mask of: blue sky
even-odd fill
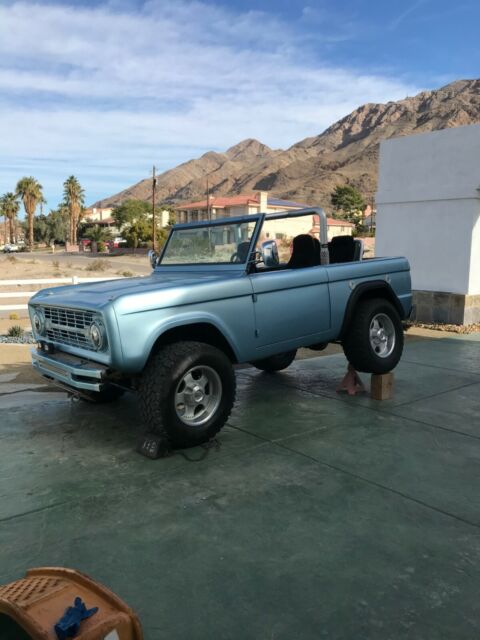
[[[129,0],[57,2],[0,0],[0,194],[13,188],[22,175],[35,175],[43,185],[49,208],[57,205],[62,196],[62,182],[74,173],[85,187],[87,204],[117,192],[147,176],[154,162],[160,172],[211,149],[222,151],[242,139],[252,136],[271,146],[285,148],[307,136],[315,135],[362,103],[397,100],[425,89],[436,88],[456,79],[477,77],[479,65],[478,31],[480,4],[475,0],[408,0],[404,2],[356,1],[288,2],[284,0],[245,1]]]

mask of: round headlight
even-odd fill
[[[95,322],[91,324],[89,331],[91,341],[95,349],[99,350],[103,347],[104,343],[104,336],[102,327],[97,323]]]
[[[42,335],[44,333],[45,327],[45,320],[43,315],[40,311],[36,310],[33,316],[33,327],[35,331],[38,335]]]

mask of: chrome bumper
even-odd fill
[[[93,391],[101,391],[103,387],[103,380],[108,369],[103,365],[92,362],[79,357],[61,352],[49,355],[42,352],[35,348],[31,348],[32,363],[33,367],[44,377],[54,382],[57,382],[73,389]]]

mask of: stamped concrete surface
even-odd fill
[[[366,396],[350,398],[335,391],[347,365],[342,354],[297,361],[287,370],[272,377],[247,367],[237,370],[238,400],[228,424],[212,447],[192,449],[158,461],[145,460],[133,451],[136,436],[143,431],[134,397],[126,397],[114,405],[98,407],[71,400],[50,388],[11,389],[11,384],[30,384],[25,363],[0,370],[0,584],[20,577],[30,566],[59,565],[76,567],[108,585],[138,611],[148,640],[218,639],[233,640],[395,639],[444,640],[480,638],[480,497],[480,341],[475,337],[410,340],[396,373],[396,395],[391,401],[377,402]]]

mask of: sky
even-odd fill
[[[330,0],[305,2],[281,0],[130,0],[22,1],[0,0],[0,194],[14,189],[18,178],[33,174],[43,186],[48,209],[55,208],[62,199],[62,183],[71,174],[77,177],[86,191],[86,205],[115,193],[148,176],[154,163],[159,173],[212,149],[221,152],[245,138],[255,137],[273,148],[285,148],[306,137],[316,135],[363,103],[403,99],[423,90],[437,88],[459,78],[477,78],[479,68],[478,25],[480,21],[479,0],[406,0],[398,3],[381,0]]]

